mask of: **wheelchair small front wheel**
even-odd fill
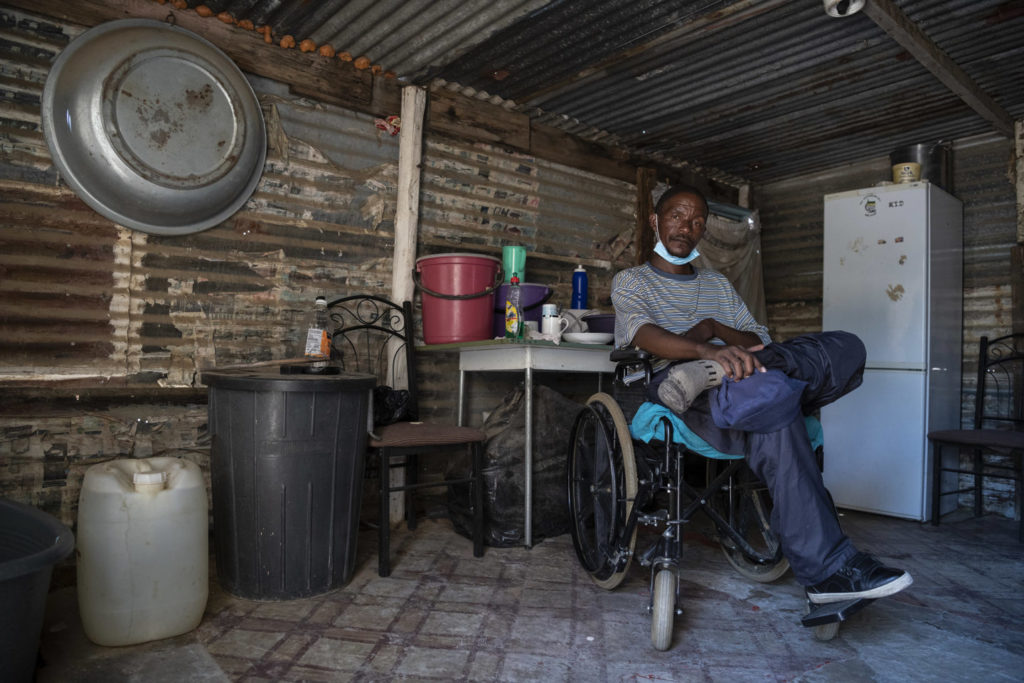
[[[630,565],[636,541],[635,525],[627,537],[626,526],[637,492],[637,472],[632,440],[624,415],[615,400],[609,394],[597,393],[589,398],[586,406],[577,417],[571,436],[568,458],[567,477],[571,534],[578,559],[597,585],[609,590],[619,585],[624,579]]]
[[[677,577],[674,570],[669,569],[661,569],[656,573],[652,589],[652,611],[651,638],[654,648],[660,651],[664,651],[670,648],[674,621]]]

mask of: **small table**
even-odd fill
[[[476,371],[523,371],[525,376],[525,418],[524,541],[527,548],[532,547],[532,446],[533,374],[534,370],[582,373],[597,373],[599,391],[602,373],[614,373],[616,364],[608,359],[613,346],[606,344],[553,343],[549,341],[527,340],[516,342],[500,339],[482,341],[422,346],[416,350],[431,351],[457,351],[459,355],[458,425],[463,423],[466,373]]]

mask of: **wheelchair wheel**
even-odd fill
[[[597,393],[589,398],[586,406],[577,417],[571,436],[568,464],[568,498],[573,542],[579,561],[597,585],[609,590],[619,585],[628,571],[636,541],[635,526],[628,539],[624,538],[626,524],[637,490],[637,476],[632,441],[626,421],[618,405],[609,394]]]
[[[833,622],[817,625],[813,627],[813,634],[816,640],[824,642],[830,641],[837,637],[841,626],[841,621],[839,620]],[[809,602],[805,607],[804,614],[809,614],[813,607]]]
[[[734,487],[731,493],[723,491],[722,495],[726,503],[723,507],[732,527],[750,546],[749,551],[742,548],[727,535],[720,532],[720,543],[727,560],[742,575],[757,582],[770,583],[784,575],[789,570],[789,563],[783,555],[780,542],[769,523],[772,507],[771,497],[763,484],[749,477],[751,481],[745,481]]]
[[[839,622],[814,627],[814,637],[819,641],[825,642],[833,640],[838,634],[840,626]]]
[[[670,649],[675,613],[676,583],[676,576],[674,571],[670,569],[661,569],[657,573],[653,584],[651,638],[653,646],[660,651]]]

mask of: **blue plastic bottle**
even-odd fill
[[[582,265],[578,265],[573,274],[571,306],[572,309],[583,309],[587,308],[588,289],[588,281],[587,274]]]

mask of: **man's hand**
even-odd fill
[[[752,352],[761,349],[764,345],[759,345],[748,349],[737,346],[725,346],[714,344],[702,344],[700,350],[700,358],[716,361],[722,366],[726,376],[736,381],[746,378],[756,372],[764,372],[765,368]]]
[[[764,347],[755,333],[739,331],[710,319],[705,319],[696,324],[684,334],[674,334],[654,324],[643,324],[632,339],[634,345],[660,357],[672,360],[710,359],[718,362],[727,376],[735,380],[746,378],[756,371],[764,371],[763,366],[752,353]],[[714,338],[724,341],[725,345],[709,343]]]

